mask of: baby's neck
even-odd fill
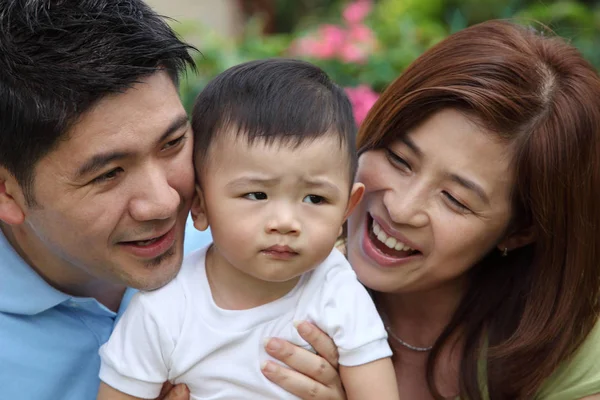
[[[233,310],[241,310],[254,308],[274,301],[284,296],[295,288],[301,276],[282,282],[270,282],[258,279],[239,270],[230,264],[216,253],[213,245],[208,251],[206,258],[206,272],[213,300],[219,308]]]

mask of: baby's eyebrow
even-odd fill
[[[329,190],[333,192],[339,193],[340,191],[339,187],[333,183],[328,180],[324,179],[320,179],[319,178],[315,179],[303,179],[304,182],[308,188],[313,188]]]
[[[235,188],[243,186],[252,185],[259,185],[267,187],[272,187],[276,185],[280,182],[280,178],[270,178],[248,177],[239,177],[227,183],[226,187],[231,188]]]

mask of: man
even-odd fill
[[[177,94],[178,75],[187,67],[193,67],[189,46],[177,39],[167,24],[140,0],[2,0],[0,8],[0,397],[8,399],[65,400],[95,399],[98,387],[99,347],[108,339],[116,320],[127,305],[133,288],[151,290],[166,284],[178,271],[182,262],[185,225],[194,188],[192,161],[192,138],[188,120]],[[301,396],[315,392],[298,373],[282,368],[268,377]],[[298,370],[320,370],[306,360],[306,353],[296,352],[286,344],[270,352]],[[187,399],[186,387],[178,387],[167,395],[169,399]],[[329,367],[329,380],[339,393],[339,382]],[[315,347],[327,352],[327,344]],[[319,391],[327,396],[327,387]]]

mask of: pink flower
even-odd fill
[[[301,56],[313,56],[314,50],[319,41],[312,37],[308,36],[306,37],[300,38],[294,41],[291,45],[290,50],[291,54]]]
[[[370,28],[363,24],[356,24],[351,26],[348,32],[348,36],[350,40],[365,43],[374,43],[376,40],[375,36],[373,32]]]
[[[364,63],[377,46],[377,40],[372,30],[361,22],[365,15],[370,11],[371,5],[370,0],[359,0],[350,4],[345,11],[346,26],[328,24],[322,25],[314,32],[308,36],[295,40],[290,47],[291,55],[321,59],[338,59],[346,63]]]
[[[340,46],[346,39],[347,35],[347,31],[341,27],[336,25],[329,24],[325,24],[320,26],[319,31],[320,37],[325,41],[329,43],[333,46]]]
[[[339,55],[342,61],[346,63],[356,63],[361,64],[365,62],[368,57],[368,53],[363,49],[355,44],[351,43],[345,43],[339,50]]]
[[[348,33],[347,39],[344,45],[339,51],[340,58],[345,62],[350,62],[363,63],[367,61],[368,57],[374,50],[377,45],[377,41],[372,31],[367,26],[360,24],[350,26]]]
[[[343,13],[343,17],[346,22],[350,25],[357,24],[363,21],[366,16],[370,13],[372,4],[370,0],[358,0],[351,3],[344,9]]]
[[[347,32],[341,27],[334,25],[322,25],[317,32],[312,35],[294,41],[291,47],[291,53],[300,56],[306,56],[321,59],[329,59],[337,57],[339,50],[345,41],[346,40]]]
[[[347,34],[343,28],[335,25],[322,25],[319,29],[319,42],[316,50],[317,58],[325,59],[334,58],[345,41]]]
[[[352,105],[356,123],[359,125],[363,122],[368,112],[378,98],[380,96],[367,85],[360,85],[354,88],[350,87],[345,88],[345,91],[349,98]]]

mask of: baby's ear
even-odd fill
[[[364,194],[365,188],[364,184],[357,182],[353,184],[347,206],[344,216],[344,220],[346,220],[360,202]]]
[[[191,214],[194,225],[195,228],[201,231],[207,230],[208,226],[208,221],[203,193],[202,190],[198,184],[196,184],[194,197],[192,201]]]

